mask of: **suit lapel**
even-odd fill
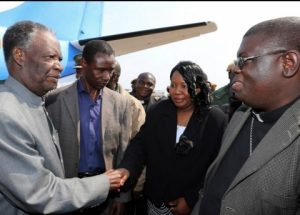
[[[172,104],[170,100],[166,100],[164,105],[160,105],[161,109],[158,111],[159,113],[154,120],[156,125],[154,125],[153,129],[155,129],[157,133],[157,135],[155,135],[157,139],[156,143],[154,144],[160,144],[159,148],[164,151],[161,154],[165,153],[166,155],[166,159],[164,159],[168,161],[168,164],[164,163],[168,166],[171,161],[171,157],[174,151],[174,149],[176,138],[177,121],[176,110],[175,106]]]
[[[208,170],[208,177],[214,175],[215,171],[217,170],[219,165],[222,161],[225,155],[238,134],[246,121],[250,114],[250,108],[248,108],[244,111],[238,111],[236,112],[231,120],[230,126],[228,126],[223,137],[222,143],[218,156],[210,166]]]
[[[174,106],[173,107],[166,111],[165,120],[164,122],[169,122],[170,124],[167,123],[164,128],[168,128],[166,131],[167,143],[169,143],[171,144],[168,144],[168,148],[171,147],[171,149],[173,149],[175,145],[176,140],[177,126],[177,111]],[[171,150],[167,149],[171,152],[173,150]]]
[[[173,165],[174,165],[174,149],[176,140],[177,118],[177,114],[175,106],[174,106],[170,100],[169,100],[165,106],[163,106],[164,110],[160,110],[161,115],[158,115],[158,119],[156,119],[158,124],[154,128],[157,129],[157,136],[158,140],[156,144],[160,144],[159,148],[162,150],[161,154],[165,154],[162,165],[166,167],[166,174],[170,174],[170,171],[173,169],[169,167]],[[162,181],[162,183],[167,183],[167,181]]]
[[[102,143],[104,143],[103,141],[104,136],[106,129],[109,125],[110,119],[111,119],[111,115],[114,111],[115,100],[112,98],[115,98],[111,95],[106,87],[103,88],[102,105],[102,109],[100,115],[101,113],[101,119],[102,139]],[[103,145],[104,146],[106,144],[103,144]]]
[[[74,82],[71,86],[71,87],[67,89],[64,93],[67,95],[63,96],[64,103],[66,107],[66,109],[70,115],[73,123],[76,128],[78,127],[79,117],[79,107],[78,103],[77,86],[77,82]]]
[[[299,136],[300,132],[299,126],[300,124],[300,115],[299,111],[300,105],[300,100],[298,100],[291,108],[286,111],[265,136],[254,150],[252,155],[248,158],[231,185],[228,190],[228,191],[234,188],[241,181],[258,170],[279,153],[292,143],[295,138]]]

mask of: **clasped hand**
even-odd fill
[[[111,169],[109,170],[104,173],[107,177],[108,176],[110,184],[110,191],[120,191],[120,187],[124,185],[129,176],[129,171],[125,169],[121,168],[122,169],[115,169],[117,170]]]

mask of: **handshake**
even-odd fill
[[[120,191],[121,186],[123,186],[128,178],[130,174],[128,170],[124,168],[120,168],[118,169],[111,169],[105,172],[104,174],[107,176],[108,176],[110,184],[110,191]]]

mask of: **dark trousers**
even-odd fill
[[[126,203],[125,215],[147,215],[147,201],[145,197],[143,196],[140,197],[136,199],[133,198],[130,202]]]

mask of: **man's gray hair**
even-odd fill
[[[30,45],[32,38],[37,31],[48,31],[54,33],[53,31],[44,25],[31,21],[20,21],[9,27],[6,31],[3,37],[3,48],[5,60],[7,64],[12,54],[12,50],[16,47],[19,47],[25,49]]]

